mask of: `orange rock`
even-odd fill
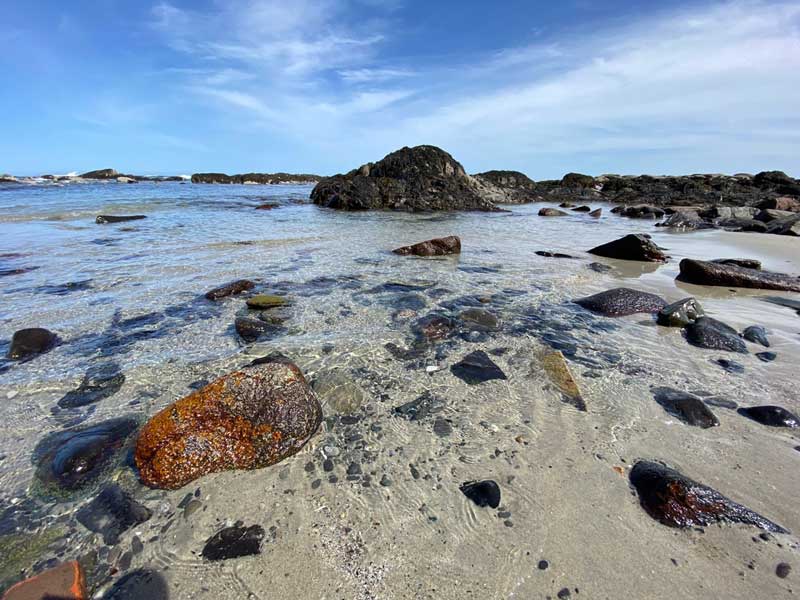
[[[21,582],[8,589],[2,597],[2,600],[44,600],[48,599],[69,600],[86,600],[88,596],[86,589],[84,573],[78,561],[70,561]]]
[[[178,488],[205,474],[232,469],[255,469],[274,464],[295,453],[307,442],[319,426],[322,416],[321,405],[297,366],[286,360],[253,365],[224,376],[169,406],[151,418],[141,431],[136,445],[135,460],[143,482],[152,487],[171,489]]]

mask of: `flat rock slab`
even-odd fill
[[[690,425],[705,428],[719,426],[719,421],[713,413],[706,405],[701,398],[693,394],[666,387],[658,387],[653,389],[653,394],[656,402],[668,412],[682,421]]]
[[[682,281],[699,285],[790,291],[800,292],[800,278],[790,275],[759,270],[732,265],[689,259],[683,259],[680,263],[680,273],[678,278]]]
[[[553,351],[547,350],[540,353],[540,360],[542,367],[550,380],[563,395],[566,402],[572,405],[580,411],[586,412],[587,408],[581,392],[570,371],[564,355],[561,351]]]
[[[406,256],[409,255],[425,257],[432,256],[439,256],[457,254],[461,253],[461,242],[459,237],[455,236],[449,236],[442,238],[437,238],[398,248],[392,251],[393,253]]]
[[[96,218],[96,224],[106,224],[124,222],[146,219],[146,215],[129,215],[125,216],[123,215],[119,216],[105,215],[98,215]]]
[[[266,532],[260,525],[252,525],[248,527],[236,525],[222,530],[207,540],[201,555],[206,559],[212,561],[224,560],[259,554],[261,550],[261,544]]]
[[[650,237],[644,234],[630,234],[621,238],[596,247],[588,251],[591,254],[611,258],[634,261],[647,262],[666,262],[667,256],[662,249],[653,242]]]
[[[89,598],[86,587],[85,575],[80,565],[76,560],[62,564],[21,582],[8,589],[2,597],[2,600],[85,600]]]
[[[457,363],[451,366],[451,372],[457,377],[461,379],[470,385],[475,385],[491,380],[507,380],[506,376],[499,366],[494,363],[484,351],[476,351],[469,354]]]
[[[685,328],[686,338],[689,343],[700,348],[729,351],[739,353],[748,353],[746,345],[735,329],[713,318],[703,316]]]
[[[637,313],[656,313],[666,306],[666,301],[657,295],[628,288],[617,288],[575,300],[577,304],[595,313],[613,317],[625,316]]]
[[[650,516],[668,527],[683,528],[695,526],[704,526],[719,522],[744,523],[772,533],[789,533],[786,529],[755,512],[727,498],[715,490],[690,479],[675,470],[655,462],[638,461],[630,472],[630,482],[638,493],[641,505]]]
[[[771,405],[745,408],[739,408],[738,413],[761,424],[773,427],[779,427],[796,428],[800,427],[800,418],[783,407]]]

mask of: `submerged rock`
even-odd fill
[[[87,371],[78,387],[64,395],[58,402],[58,406],[62,408],[73,408],[95,403],[111,396],[118,392],[125,381],[125,374],[118,372],[119,366],[112,363],[95,367]]]
[[[480,507],[487,507],[496,508],[500,505],[501,497],[501,491],[499,486],[494,480],[485,480],[481,481],[472,481],[463,483],[460,487],[460,491],[470,500]]]
[[[393,250],[393,253],[401,255],[411,255],[425,257],[458,254],[461,252],[461,243],[459,237],[455,236],[449,236],[442,238],[437,238],[425,241],[408,246],[401,247]]]
[[[783,407],[770,405],[764,406],[742,408],[738,409],[738,413],[761,424],[773,427],[779,427],[796,428],[800,427],[800,418]]]
[[[568,213],[554,208],[541,208],[538,213],[539,216],[552,217],[568,216]]]
[[[760,352],[756,353],[756,357],[763,362],[773,362],[777,358],[777,354],[773,352]]]
[[[706,349],[723,350],[740,353],[748,353],[747,347],[738,334],[735,329],[711,317],[702,316],[693,323],[687,326],[685,330],[687,340],[692,345]]]
[[[473,331],[493,331],[498,329],[500,322],[498,318],[492,313],[486,310],[477,308],[471,308],[463,311],[458,315],[459,320],[463,323],[466,328]]]
[[[551,258],[559,258],[572,259],[577,257],[566,254],[557,252],[547,251],[536,251],[535,254],[539,256]]]
[[[475,385],[491,380],[506,380],[507,378],[499,366],[494,363],[484,351],[479,350],[469,354],[457,363],[451,366],[451,372],[457,377],[461,379],[470,385]]]
[[[723,358],[721,358],[714,361],[713,362],[721,367],[726,371],[730,373],[737,374],[744,373],[745,369],[743,365],[735,361]]]
[[[124,222],[146,219],[146,215],[130,215],[126,216],[98,215],[96,218],[96,224],[104,224]]]
[[[611,258],[626,260],[648,262],[664,262],[668,259],[661,247],[657,246],[646,234],[629,234],[617,240],[595,247],[588,251],[591,254]]]
[[[178,488],[203,475],[224,470],[262,468],[276,463],[299,451],[316,431],[322,419],[320,404],[297,365],[286,362],[270,362],[248,367],[228,374],[167,407],[149,420],[142,430],[136,443],[135,460],[143,482],[152,487],[171,489]]]
[[[429,341],[438,341],[446,339],[455,333],[456,323],[453,319],[444,315],[432,313],[421,318],[413,324],[412,331],[420,338]]]
[[[567,363],[561,351],[545,351],[540,354],[540,360],[542,367],[550,380],[563,395],[566,401],[580,411],[586,412],[587,408],[581,392],[570,371]]]
[[[241,316],[235,318],[234,327],[238,335],[246,342],[251,343],[262,339],[266,339],[283,333],[287,330],[279,324],[273,323],[262,319],[246,316]]]
[[[255,283],[249,280],[237,280],[232,282],[211,290],[204,295],[209,300],[218,300],[232,295],[236,295],[252,289],[255,287]]]
[[[666,411],[689,425],[705,428],[719,426],[719,421],[706,405],[701,398],[693,394],[666,387],[658,387],[653,389],[654,398]]]
[[[59,565],[30,578],[18,583],[7,590],[2,597],[3,600],[86,600],[90,597],[87,592],[85,575],[81,566],[76,560]]]
[[[617,317],[640,313],[656,313],[666,306],[666,302],[657,295],[626,288],[616,288],[587,297],[574,300],[577,304],[590,311],[607,316]]]
[[[704,312],[698,301],[694,298],[689,297],[669,305],[660,310],[657,317],[657,324],[670,327],[685,327],[693,323],[699,318],[704,316]]]
[[[394,415],[402,417],[410,421],[416,421],[423,420],[430,415],[440,412],[445,408],[446,404],[444,400],[434,395],[429,391],[426,392],[414,400],[396,407],[392,411]]]
[[[136,430],[138,423],[135,419],[122,417],[83,427],[54,433],[47,436],[38,443],[33,453],[33,461],[36,466],[35,479],[38,494],[48,498],[67,498],[95,484],[115,463],[128,438]]]
[[[340,414],[351,414],[357,411],[367,401],[367,395],[363,388],[356,383],[353,378],[338,370],[333,370],[317,375],[313,382],[313,389],[328,413],[332,412]]]
[[[753,343],[759,344],[765,347],[770,347],[770,343],[768,338],[766,329],[762,326],[755,325],[747,327],[741,334],[744,339]]]
[[[57,345],[58,341],[58,337],[55,333],[43,328],[28,328],[16,331],[13,335],[7,357],[13,360],[27,360],[48,351]]]
[[[766,531],[777,533],[789,533],[786,529],[749,509],[729,499],[713,489],[692,480],[672,469],[657,463],[646,461],[639,461],[634,466],[630,474],[630,482],[638,493],[641,505],[650,516],[668,527],[685,528],[695,526],[704,526],[723,521],[751,525]]]
[[[92,532],[101,534],[105,544],[114,545],[118,543],[120,535],[132,527],[148,520],[152,514],[150,510],[136,501],[117,484],[109,484],[90,503],[82,507],[76,514],[77,521]]]
[[[283,306],[287,303],[284,297],[275,295],[259,294],[246,299],[246,304],[248,308],[261,310]]]
[[[262,526],[256,524],[248,527],[237,525],[223,529],[207,540],[201,555],[206,559],[212,561],[224,560],[241,557],[260,554],[262,541],[265,536],[265,532]]]
[[[727,264],[723,264],[690,259],[683,259],[680,263],[680,280],[700,285],[793,291],[800,291],[800,278],[789,275],[764,271]]]

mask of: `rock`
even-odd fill
[[[763,209],[771,209],[792,212],[800,212],[800,199],[785,196],[783,197],[769,198],[759,203],[758,208]]]
[[[595,179],[591,176],[578,173],[566,173],[561,180],[561,186],[567,188],[592,188],[595,184]]]
[[[559,258],[572,259],[576,257],[570,255],[556,252],[546,251],[536,251],[535,254],[543,257],[554,258]]]
[[[800,278],[788,275],[735,266],[690,259],[683,259],[680,263],[680,274],[678,278],[683,281],[700,285],[793,291],[800,291]]]
[[[322,403],[326,413],[351,414],[359,410],[367,400],[367,394],[353,379],[339,370],[332,370],[318,375],[313,382],[313,389]]]
[[[614,270],[611,266],[601,263],[596,262],[592,262],[587,266],[592,270],[599,273],[604,273]]]
[[[568,216],[568,213],[554,208],[541,208],[538,213],[539,216],[552,217]]]
[[[32,460],[36,467],[35,476],[36,494],[46,498],[67,499],[74,497],[78,493],[91,487],[115,465],[126,442],[138,427],[138,423],[134,418],[121,417],[91,425],[53,433],[46,436],[39,442],[34,450]]]
[[[701,348],[727,351],[741,353],[748,353],[747,348],[735,329],[711,317],[702,316],[693,323],[687,326],[685,330],[687,339],[689,343]]]
[[[151,516],[151,511],[141,504],[137,502],[117,484],[109,484],[90,503],[82,507],[76,514],[77,521],[89,530],[102,535],[104,543],[108,545],[116,545],[119,541],[119,536],[132,527],[148,520]]]
[[[590,206],[582,205],[571,209],[575,212],[584,212],[588,213],[592,210]]]
[[[99,179],[103,180],[114,179],[122,175],[114,169],[107,168],[109,169],[103,169],[91,171],[81,174],[79,177],[83,179]]]
[[[471,481],[463,483],[459,488],[462,493],[479,507],[484,507],[488,506],[494,509],[500,505],[501,497],[501,491],[499,486],[494,480],[485,480],[481,481]]]
[[[653,389],[654,398],[666,411],[689,425],[700,427],[704,429],[719,426],[719,421],[706,405],[701,398],[693,394],[666,387],[658,387]]]
[[[800,301],[780,297],[771,296],[767,297],[762,297],[761,300],[777,305],[796,310],[800,315]]]
[[[232,295],[236,295],[252,289],[255,287],[255,283],[249,280],[237,280],[232,282],[211,290],[205,294],[205,298],[211,300],[218,300]]]
[[[702,213],[702,216],[713,219],[752,219],[758,210],[756,208],[744,206],[745,207],[725,206],[715,206]]]
[[[2,597],[2,600],[88,600],[89,596],[86,587],[86,579],[82,568],[77,561],[71,561],[57,566],[16,584],[7,590]]]
[[[434,433],[439,437],[446,437],[450,435],[453,430],[452,426],[449,421],[441,417],[437,417],[434,422],[433,429]]]
[[[588,251],[591,254],[611,258],[634,261],[657,262],[666,262],[667,258],[662,249],[653,242],[647,235],[641,234],[630,234],[619,239],[596,247]]]
[[[486,310],[478,308],[471,308],[463,311],[458,315],[458,319],[465,325],[467,329],[474,331],[493,331],[499,328],[500,322],[498,318],[492,313]]]
[[[429,341],[440,341],[449,337],[454,333],[456,325],[454,320],[444,315],[434,313],[420,318],[412,327],[412,331],[420,338]]]
[[[65,394],[58,402],[58,406],[62,408],[74,408],[89,405],[110,397],[119,391],[125,381],[125,375],[118,371],[118,364],[108,363],[91,369],[85,374],[79,386]]]
[[[490,197],[493,202],[502,204],[509,203],[518,204],[531,202],[536,199],[536,184],[522,173],[515,171],[503,171],[493,170],[472,176],[486,187],[485,193]]]
[[[756,214],[755,214],[753,218],[758,221],[768,224],[774,221],[795,217],[795,213],[790,211],[777,210],[773,209],[763,209]]]
[[[672,469],[657,463],[646,461],[638,461],[630,472],[630,482],[638,493],[641,506],[653,518],[669,527],[682,528],[698,526],[705,526],[722,521],[747,524],[774,533],[789,533],[786,529],[743,506],[729,499],[713,489],[692,480]]]
[[[765,406],[742,408],[738,409],[738,413],[759,423],[767,426],[778,427],[796,428],[800,427],[800,417],[779,406],[767,405]]]
[[[276,307],[283,306],[287,303],[283,297],[275,295],[259,294],[246,299],[247,308],[262,310]]]
[[[704,401],[707,405],[720,408],[724,408],[730,410],[735,410],[739,405],[734,401],[724,398],[712,396],[704,399]]]
[[[773,362],[777,358],[777,354],[773,352],[758,352],[755,356],[763,362]]]
[[[690,297],[678,301],[667,306],[660,310],[657,317],[657,323],[662,326],[683,328],[693,323],[699,318],[704,316],[704,312],[698,301],[694,298]]]
[[[479,350],[471,353],[466,356],[459,362],[451,366],[451,372],[457,377],[461,379],[470,385],[475,385],[491,380],[506,380],[507,378],[503,372],[489,357],[484,351]]]
[[[96,224],[104,224],[125,222],[145,219],[147,215],[129,215],[125,216],[121,215],[117,216],[107,215],[98,215],[96,218]]]
[[[660,218],[664,216],[665,212],[664,210],[653,206],[645,205],[637,205],[633,206],[628,206],[622,209],[619,213],[623,216],[631,218]]]
[[[567,201],[560,203],[559,206],[561,208],[571,208],[575,206],[575,204],[571,202]]]
[[[260,554],[262,541],[265,535],[264,528],[256,524],[248,527],[237,525],[223,529],[207,540],[201,555],[206,559],[212,561],[225,560],[247,556]]]
[[[13,360],[28,360],[36,356],[48,351],[57,345],[58,341],[58,336],[49,330],[42,328],[29,328],[16,331],[13,335],[9,349],[6,357]]]
[[[678,210],[669,216],[663,221],[656,226],[678,229],[691,230],[713,228],[713,225],[707,222],[699,215],[697,211],[689,210]]]
[[[540,353],[540,362],[548,378],[563,395],[566,401],[580,411],[586,412],[587,408],[581,392],[570,371],[565,358],[561,351],[552,351],[548,350]]]
[[[435,396],[429,391],[427,391],[416,399],[407,403],[396,407],[392,411],[395,416],[399,416],[411,421],[416,421],[423,420],[430,415],[440,412],[445,408],[446,404],[443,400]]]
[[[398,248],[392,252],[400,255],[412,255],[425,257],[458,254],[461,252],[461,245],[460,238],[456,236],[450,236],[446,237],[433,239],[411,245]]]
[[[800,236],[800,214],[793,214],[793,216],[779,219],[777,219],[767,224],[766,233],[778,235]]]
[[[747,327],[742,333],[741,336],[746,340],[756,344],[759,344],[765,347],[770,347],[770,343],[768,338],[766,329],[762,326],[755,325]]]
[[[726,258],[724,259],[714,259],[710,262],[723,265],[730,265],[750,269],[761,270],[762,266],[761,262],[755,259],[737,258]]]
[[[264,203],[255,207],[256,210],[272,210],[280,207],[280,204],[274,203]]]
[[[121,176],[116,178],[116,182],[121,183],[134,184],[139,182],[134,178],[127,176]]]
[[[297,174],[280,172],[278,173],[252,173],[228,175],[221,173],[196,173],[191,176],[191,182],[195,184],[262,184],[267,185],[271,184],[292,183],[296,183],[300,184],[305,183],[319,182],[325,178],[318,175],[310,174]]]
[[[744,366],[738,362],[723,358],[721,358],[714,361],[713,362],[721,367],[725,370],[730,373],[737,374],[742,374],[745,370]]]
[[[466,174],[462,166],[450,154],[434,146],[417,146],[413,148],[406,147],[388,155],[378,162],[366,164],[348,173],[326,178],[316,185],[310,196],[314,203],[323,207],[348,210],[385,209],[424,211],[478,210],[485,211],[496,211],[496,207],[486,195],[484,183]]]
[[[800,185],[797,180],[793,179],[781,171],[768,171],[756,174],[753,179],[753,184],[760,188],[773,190],[780,194],[785,194],[793,196],[800,196]]]
[[[588,216],[596,218],[598,218],[602,216],[602,208],[598,208],[588,213]]]
[[[578,299],[574,302],[592,312],[608,316],[616,317],[629,315],[637,313],[656,313],[666,306],[666,302],[656,295],[627,288],[616,288],[587,297]]]
[[[252,343],[260,340],[272,338],[285,333],[286,329],[279,324],[271,323],[262,319],[245,316],[235,317],[234,323],[234,327],[238,335],[247,343]]]
[[[791,567],[788,563],[782,562],[777,565],[775,570],[776,576],[782,579],[787,578],[791,571]]]
[[[277,463],[300,450],[316,431],[323,417],[320,405],[297,365],[287,362],[269,362],[248,367],[224,376],[167,407],[149,420],[142,430],[136,443],[135,460],[143,483],[152,487],[171,489],[178,488],[203,475],[224,470],[261,468]]]

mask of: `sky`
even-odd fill
[[[557,178],[567,172],[640,174],[734,173],[778,169],[800,177],[800,1],[739,0],[721,2],[626,0],[476,0],[157,0],[7,0],[0,23],[0,172],[29,175],[111,168],[133,174],[188,174],[201,171],[338,173],[375,160],[402,146],[433,144],[446,149],[471,172],[498,169],[521,170],[534,179]]]

